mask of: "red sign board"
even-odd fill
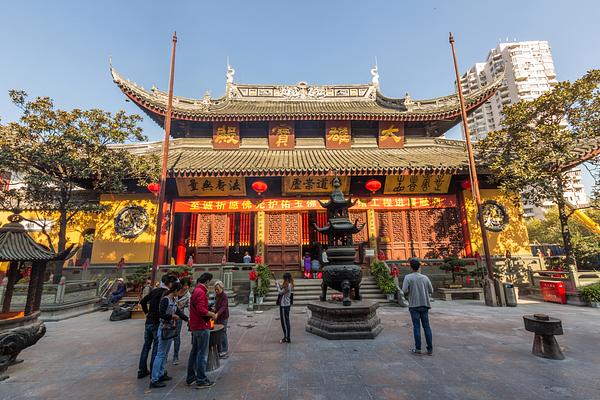
[[[557,303],[566,304],[566,290],[563,281],[540,281],[540,286],[542,295],[544,300],[549,302],[553,302]]]
[[[403,148],[404,144],[404,126],[403,122],[387,121],[379,121],[379,133],[378,142],[379,148]]]
[[[351,148],[351,126],[350,121],[326,121],[326,148],[331,149],[347,149]]]
[[[285,121],[279,122],[275,121],[269,123],[269,133],[268,137],[269,149],[282,150],[287,150],[295,148],[295,138],[294,123]]]
[[[240,145],[239,126],[239,122],[215,122],[213,125],[213,147],[216,149],[238,149]]]
[[[207,200],[187,200],[179,199],[173,201],[174,213],[187,212],[197,213],[206,212],[210,213],[219,212],[247,212],[264,211],[273,212],[280,211],[287,212],[295,210],[323,210],[316,197],[308,199],[271,199],[237,200],[229,199]],[[456,197],[452,195],[439,195],[437,196],[413,196],[381,197],[370,197],[358,200],[351,210],[372,208],[373,209],[389,209],[393,210],[412,209],[449,208],[456,208]],[[324,202],[328,198],[322,198]]]

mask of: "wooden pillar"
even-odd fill
[[[27,293],[25,309],[24,310],[24,315],[27,316],[31,314],[37,292],[41,289],[39,289],[39,277],[38,270],[40,266],[40,262],[34,262],[31,268],[30,279]]]
[[[45,273],[47,262],[41,262],[37,265],[38,283],[38,288],[36,292],[32,308],[32,314],[40,310],[43,291]]]
[[[367,224],[369,244],[370,248],[374,250],[376,257],[378,252],[377,249],[377,235],[376,230],[375,209],[367,209]]]
[[[256,255],[259,255],[261,258],[263,263],[266,263],[265,254],[265,211],[258,211],[256,215]]]
[[[173,245],[177,240],[176,247],[176,259],[175,263],[178,265],[186,264],[187,261],[186,256],[186,251],[187,247],[185,241],[186,237],[186,233],[189,232],[190,226],[189,227],[190,214],[186,213],[181,214],[180,228],[178,233],[178,237],[173,239]]]
[[[473,250],[472,248],[470,234],[468,226],[467,212],[465,202],[464,190],[460,190],[457,194],[458,205],[461,227],[463,238],[464,249],[465,257],[473,257]]]
[[[10,312],[10,308],[15,284],[17,280],[18,272],[18,261],[11,261],[7,273],[7,277],[8,279],[5,291],[2,309],[2,313],[6,313]]]

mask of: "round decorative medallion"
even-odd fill
[[[493,232],[500,232],[504,230],[507,226],[509,222],[509,218],[508,213],[506,209],[503,205],[498,202],[494,200],[485,200],[482,205],[482,209],[484,224],[485,228]]]
[[[119,211],[114,220],[115,232],[119,235],[126,238],[134,238],[138,236],[147,229],[149,222],[149,218],[147,212],[143,207],[132,205],[123,208]]]

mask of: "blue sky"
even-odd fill
[[[414,99],[446,95],[453,91],[454,74],[447,33],[454,32],[461,71],[484,59],[489,49],[506,40],[546,40],[550,43],[559,80],[576,79],[590,69],[600,67],[600,1],[505,0],[501,1],[326,1],[243,1],[231,0],[217,2],[199,1],[13,1],[4,3],[0,17],[1,54],[0,95],[0,118],[5,122],[18,118],[18,110],[9,102],[7,91],[12,88],[26,90],[31,96],[48,95],[61,107],[101,108],[112,111],[124,109],[132,113],[141,112],[131,103],[126,103],[122,94],[112,82],[108,69],[108,58],[112,56],[113,64],[124,76],[146,87],[167,88],[171,37],[175,29],[178,35],[175,94],[189,97],[201,97],[207,89],[216,98],[224,93],[226,57],[236,69],[236,82],[251,83],[360,83],[370,81],[369,71],[377,56],[382,91],[389,96],[401,96],[408,90]],[[162,134],[158,126],[146,118],[142,126],[150,139],[159,139]],[[455,130],[452,135],[457,138],[461,133]]]

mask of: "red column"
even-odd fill
[[[458,205],[460,218],[461,227],[464,243],[464,247],[465,257],[472,257],[473,255],[467,218],[465,201],[464,196],[464,191],[460,190],[457,194]]]
[[[187,260],[186,259],[186,246],[185,242],[186,236],[186,232],[188,232],[190,227],[189,226],[190,215],[187,213],[183,213],[182,216],[180,227],[177,237],[176,252],[176,259],[175,261],[177,265],[181,265],[186,264]]]

